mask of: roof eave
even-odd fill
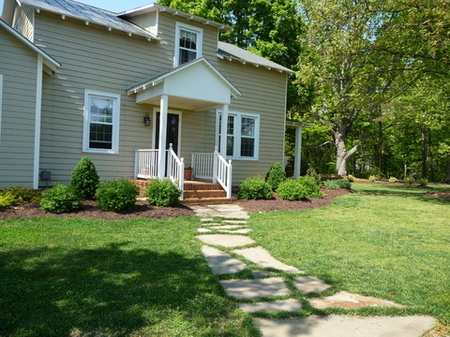
[[[268,70],[273,70],[277,71],[281,73],[293,74],[296,72],[292,70],[284,67],[270,66],[259,63],[246,60],[238,57],[234,57],[229,55],[225,55],[218,52],[216,57],[230,61],[237,61],[242,64],[247,65],[245,64],[250,64],[254,66],[260,68],[258,67],[264,68]]]

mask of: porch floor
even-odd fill
[[[183,192],[184,198],[180,203],[187,204],[203,204],[208,203],[212,204],[225,203],[230,203],[236,200],[238,198],[234,197],[230,199],[226,198],[226,192],[221,185],[210,182],[201,181],[197,180],[184,180],[184,190]],[[145,179],[140,179],[136,180],[131,180],[138,186],[139,192],[139,197],[145,197],[145,192],[148,186],[149,181]]]

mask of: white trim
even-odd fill
[[[260,122],[261,118],[260,114],[248,113],[244,112],[232,111],[228,111],[228,117],[232,116],[235,117],[234,134],[234,141],[233,156],[226,156],[227,159],[256,161],[259,160],[260,128]],[[255,140],[254,155],[253,157],[241,156],[240,153],[241,141],[242,137],[241,132],[241,124],[242,118],[246,117],[255,119]],[[219,144],[219,133],[222,134],[219,130],[219,119],[221,115],[221,110],[217,108],[216,121],[216,146],[220,145]]]
[[[121,95],[119,94],[107,93],[93,90],[85,89],[83,120],[83,144],[82,151],[88,153],[96,153],[119,154],[119,143],[120,121]],[[115,101],[113,111],[113,119],[112,124],[113,128],[112,137],[112,149],[93,149],[89,148],[90,114],[90,106],[89,99],[93,96],[110,99],[112,99]]]
[[[34,146],[34,151],[33,184],[34,190],[39,188],[40,150],[41,130],[42,99],[43,72],[43,65],[44,61],[42,55],[38,54],[37,57],[37,63],[36,86],[36,90],[35,113],[35,123]]]
[[[180,57],[179,52],[180,48],[179,44],[180,38],[180,31],[183,30],[193,33],[197,34],[196,49],[196,56],[194,59],[200,58],[202,56],[203,44],[203,29],[198,27],[187,24],[176,22],[175,39],[174,62],[174,67],[181,66],[179,59]]]
[[[2,116],[3,98],[3,74],[0,74],[0,147],[1,145],[2,127]]]

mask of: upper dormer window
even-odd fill
[[[176,35],[175,52],[174,67],[190,61],[199,57],[202,55],[202,40],[203,30],[197,27],[185,24],[177,23],[176,28]]]

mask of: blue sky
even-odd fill
[[[77,1],[105,9],[115,12],[120,12],[131,9],[139,7],[155,2],[154,0],[118,0],[120,1],[114,0],[79,0]],[[0,0],[0,12],[2,11],[3,7],[4,0]]]

